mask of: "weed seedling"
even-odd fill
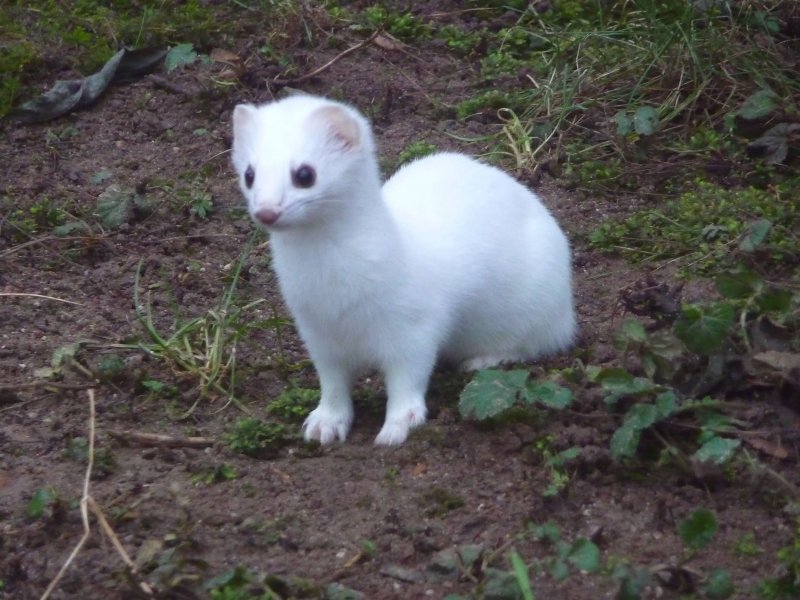
[[[290,387],[281,393],[278,397],[271,401],[267,407],[267,412],[292,421],[303,421],[318,403],[320,398],[320,389],[314,389],[295,387]]]
[[[247,417],[238,421],[230,432],[223,435],[223,441],[234,451],[256,458],[263,458],[275,455],[281,447],[285,445],[288,440],[284,426],[277,423],[268,423],[252,417]]]
[[[203,399],[211,392],[217,393],[238,405],[245,412],[249,412],[234,395],[236,380],[236,345],[247,331],[247,312],[265,300],[261,299],[238,307],[234,302],[236,289],[243,265],[255,239],[251,237],[233,272],[229,286],[225,291],[216,309],[209,310],[205,316],[193,318],[184,323],[175,323],[172,333],[162,333],[156,326],[149,297],[144,302],[141,297],[141,261],[137,269],[134,284],[134,300],[137,318],[149,336],[150,343],[138,346],[152,356],[166,363],[173,370],[191,375],[197,382],[197,398],[189,409],[184,412],[181,419],[191,415]]]

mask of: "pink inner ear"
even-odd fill
[[[243,134],[249,126],[251,126],[254,119],[255,109],[251,105],[241,104],[236,106],[233,112],[233,124],[234,136]]]
[[[352,149],[358,147],[360,142],[361,134],[357,121],[348,114],[345,109],[334,105],[321,107],[312,113],[311,118],[326,127],[335,140],[342,144],[346,150]]]

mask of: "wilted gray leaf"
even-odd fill
[[[26,102],[9,112],[8,118],[25,123],[33,123],[51,120],[75,110],[88,106],[97,100],[102,93],[113,83],[134,80],[159,63],[166,53],[166,49],[161,47],[136,50],[122,49],[109,59],[99,72],[82,79],[57,81],[51,89],[38,98]]]
[[[788,156],[789,144],[794,134],[800,139],[800,124],[796,123],[779,123],[768,130],[760,137],[754,140],[747,145],[747,150],[750,155],[763,157],[768,164],[776,164],[783,163]]]

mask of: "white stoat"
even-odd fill
[[[382,185],[370,126],[360,113],[344,104],[313,96],[294,96],[264,106],[238,105],[233,112],[233,160],[251,217],[269,232],[274,266],[285,299],[320,377],[322,400],[305,422],[305,438],[327,443],[347,437],[353,418],[351,387],[359,371],[375,366],[384,374],[388,396],[386,419],[375,443],[401,444],[411,429],[426,421],[425,392],[437,358],[457,362],[469,368],[480,368],[506,361],[524,360],[566,349],[575,335],[569,243],[556,221],[533,193],[504,172],[454,152],[437,154],[409,163]]]

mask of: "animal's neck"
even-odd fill
[[[320,268],[345,269],[349,266],[356,268],[365,261],[374,263],[390,260],[393,254],[398,260],[401,254],[400,237],[393,219],[382,197],[381,183],[377,168],[366,163],[363,168],[353,173],[350,189],[339,192],[342,197],[337,203],[337,210],[323,221],[317,222],[310,226],[276,231],[271,234],[273,253],[276,261],[288,260],[294,265],[305,264],[309,269]]]

